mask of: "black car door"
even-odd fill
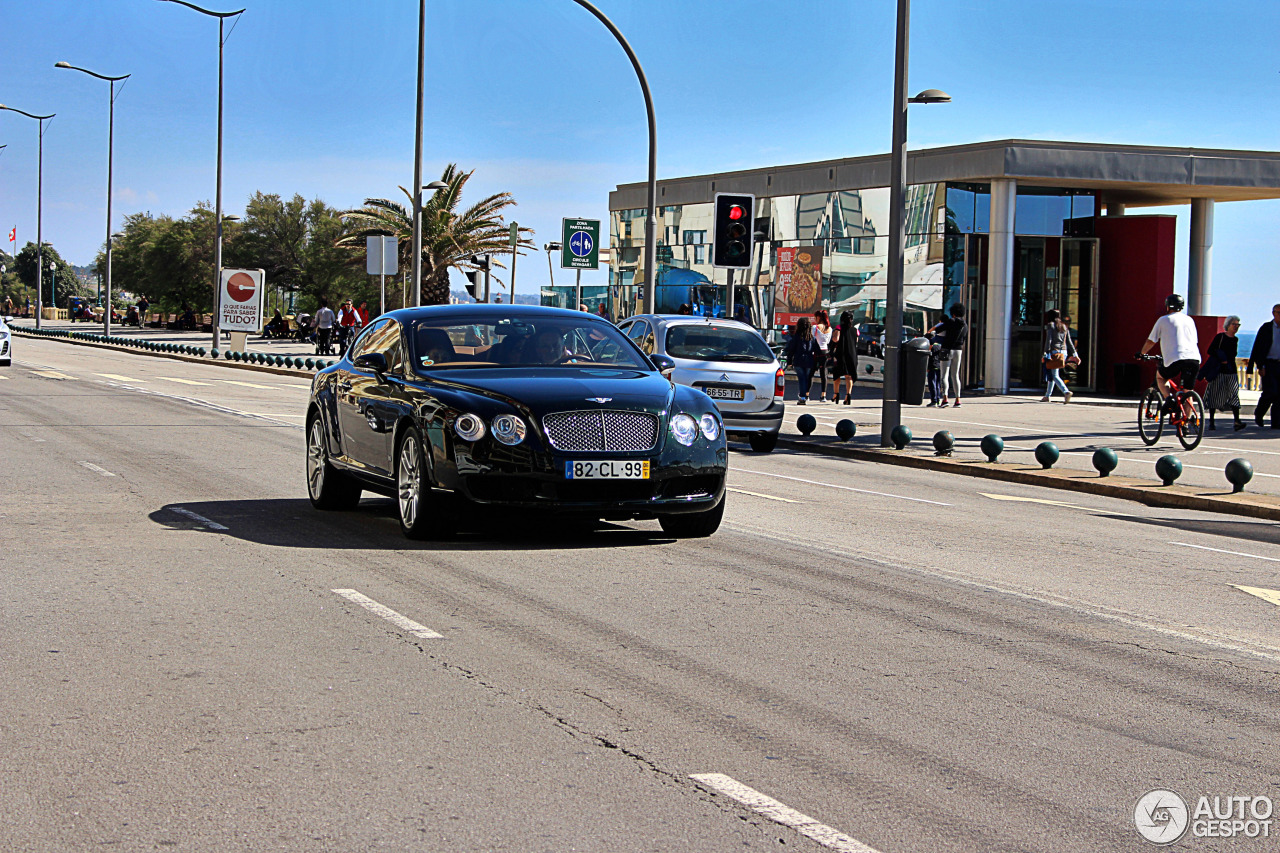
[[[337,376],[337,408],[344,460],[356,469],[376,474],[388,474],[385,457],[385,426],[378,416],[377,403],[387,397],[381,381],[372,371],[354,368],[353,363],[361,354],[381,351],[377,345],[394,321],[385,319],[375,322],[361,334],[349,351],[349,361],[344,360]]]

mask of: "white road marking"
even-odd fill
[[[1010,501],[1036,503],[1067,508],[1089,511],[1089,508],[1059,501],[1018,496],[984,493],[978,493],[982,496],[993,500],[1002,501]]]
[[[304,414],[288,413],[264,413],[244,412],[243,414],[251,415],[256,417],[273,418],[283,417],[301,419],[305,419],[306,415]]]
[[[167,381],[183,384],[197,386],[209,386],[211,383],[190,380],[179,378],[161,376],[157,378]]]
[[[1170,544],[1184,547],[1221,553],[1235,556],[1239,556],[1274,562],[1280,562],[1280,559],[1276,558],[1239,552],[1180,542],[1171,542]]]
[[[121,375],[105,373],[99,373],[95,375],[118,381],[127,382],[132,382],[143,381]]]
[[[891,494],[834,484],[777,474],[740,468],[734,468],[735,471],[762,476],[772,477],[853,492],[877,496],[887,497],[940,506],[952,506],[952,504],[924,499]]]
[[[333,592],[363,607],[381,617],[391,622],[398,627],[417,637],[425,639],[443,638],[443,636],[383,605],[352,589],[332,589]]]
[[[874,849],[782,803],[723,774],[711,773],[707,774],[694,774],[690,777],[702,785],[741,803],[757,813],[772,821],[792,828],[823,846],[841,853],[878,853]]]
[[[79,461],[78,464],[87,469],[103,476],[110,477],[116,476],[115,474],[91,462],[85,461]]]
[[[851,558],[892,570],[942,579],[985,592],[1001,594],[1082,615],[1114,622],[1186,641],[1280,663],[1280,646],[1270,646],[1202,629],[1185,630],[1160,624],[1138,614],[1098,603],[1069,598],[1039,590],[1025,591],[963,573],[932,567],[894,563],[864,552],[826,547],[813,542],[779,535],[773,531],[736,522],[726,525],[731,529],[813,552],[822,552],[841,559]]]
[[[726,487],[727,491],[781,502],[796,503],[800,502],[795,500],[744,490],[731,487]]]
[[[181,507],[169,507],[170,511],[203,525],[210,530],[228,530],[229,528],[204,517],[196,513]]]
[[[53,370],[34,370],[33,372],[37,375],[47,378],[61,380],[66,380],[72,377]]]
[[[1280,591],[1239,585],[1231,585],[1237,589],[1248,594],[1255,596],[1275,605],[1280,607]]]
[[[0,376],[0,380],[7,381],[11,378],[9,377],[1,375]]]
[[[264,390],[275,390],[275,386],[269,386],[233,380],[218,380],[222,384],[234,385]]]

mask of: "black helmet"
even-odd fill
[[[1165,302],[1166,311],[1178,311],[1183,310],[1185,303],[1184,299],[1181,295],[1174,293],[1166,297]]]

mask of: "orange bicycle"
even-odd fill
[[[1148,388],[1141,399],[1138,414],[1138,426],[1141,439],[1147,447],[1154,445],[1162,437],[1166,415],[1179,440],[1185,450],[1193,450],[1201,443],[1204,430],[1204,406],[1202,398],[1195,390],[1182,388],[1176,379],[1171,378],[1167,380],[1171,394],[1164,399],[1155,385]],[[1160,361],[1160,356],[1139,354],[1136,358],[1140,361]]]

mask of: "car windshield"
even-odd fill
[[[670,326],[666,332],[665,353],[671,357],[691,360],[767,363],[774,361],[774,355],[760,335],[752,330],[730,325],[691,323],[685,323]]]
[[[409,336],[412,363],[416,372],[425,373],[442,369],[477,368],[530,368],[590,366],[652,370],[633,346],[612,324],[582,314],[582,318],[561,316],[495,319],[492,315],[471,317],[424,318],[413,323]]]

